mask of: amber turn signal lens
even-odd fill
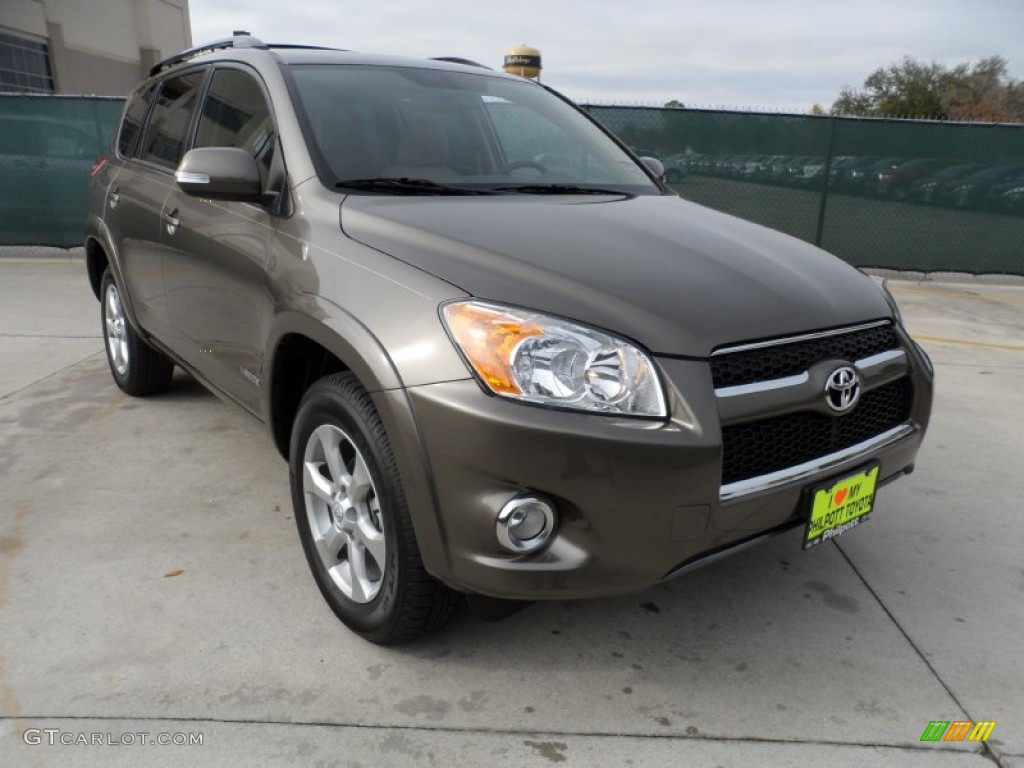
[[[511,312],[492,307],[469,303],[453,303],[444,307],[445,318],[460,347],[478,375],[497,393],[518,395],[523,393],[515,378],[511,365],[514,348],[524,339],[545,333],[540,326]]]
[[[601,330],[537,311],[471,299],[449,302],[441,307],[442,319],[453,341],[484,388],[494,394],[530,404],[600,413],[660,418],[667,417],[666,401],[653,360],[634,343]]]

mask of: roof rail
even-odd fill
[[[153,76],[170,67],[200,55],[216,50],[235,48],[258,48],[265,49],[269,47],[260,40],[251,36],[247,31],[235,30],[232,37],[218,40],[181,51],[164,60],[159,62],[150,68],[149,75]]]
[[[299,50],[313,50],[336,51],[348,51],[348,49],[342,49],[322,46],[295,44],[288,44],[270,43],[266,45],[270,49]]]
[[[474,61],[460,57],[450,57],[447,56],[443,57],[432,57],[431,60],[446,62],[470,66],[491,70],[492,68]]]

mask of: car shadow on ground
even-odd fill
[[[158,396],[159,400],[169,402],[190,402],[203,399],[215,400],[216,396],[207,389],[189,374],[176,366],[172,380],[167,389]]]
[[[489,665],[508,666],[510,646],[543,647],[553,669],[573,658],[584,659],[595,646],[604,647],[601,663],[641,671],[629,662],[629,649],[662,659],[657,668],[672,660],[741,667],[744,650],[763,653],[766,645],[777,645],[799,656],[802,647],[801,634],[838,635],[839,642],[851,643],[850,632],[882,619],[881,610],[833,545],[803,554],[799,547],[799,534],[794,531],[756,548],[637,594],[609,598],[536,602],[499,621],[483,621],[464,605],[445,629],[395,651],[415,656],[444,657],[446,648],[456,647],[456,656],[468,647]],[[557,650],[564,643],[566,654]],[[548,666],[542,659],[533,663]]]

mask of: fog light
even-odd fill
[[[515,552],[530,552],[538,549],[546,543],[554,530],[555,516],[554,508],[550,502],[538,496],[527,495],[512,499],[503,506],[497,518],[496,527],[498,541],[505,548]]]

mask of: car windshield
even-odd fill
[[[567,103],[534,82],[489,75],[427,68],[322,64],[290,66],[302,110],[305,114],[307,139],[312,146],[323,183],[356,194],[467,194],[472,192],[552,194],[606,193],[634,195],[663,193],[642,168],[608,136]]]

